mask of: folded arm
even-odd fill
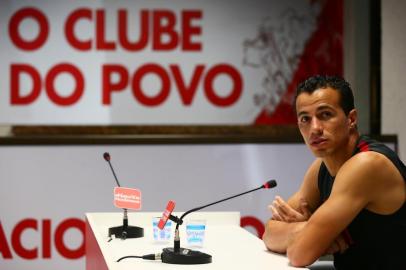
[[[303,183],[298,192],[293,195],[286,204],[280,197],[276,197],[275,201],[269,207],[272,212],[272,218],[267,223],[265,227],[265,232],[263,236],[263,240],[267,248],[272,251],[280,253],[286,253],[288,244],[291,240],[304,226],[310,215],[310,211],[316,209],[319,203],[319,194],[317,184],[317,176],[321,161],[317,159],[309,168],[304,178]]]
[[[288,223],[281,221],[271,219],[267,222],[265,232],[263,236],[263,240],[265,244],[268,249],[274,252],[281,253],[286,253],[288,245],[299,231],[303,228],[306,222],[294,222]]]
[[[363,209],[373,205],[388,188],[387,171],[381,159],[374,154],[361,154],[355,156],[346,162],[338,172],[330,197],[313,214],[305,225],[288,244],[287,251],[288,258],[293,266],[305,266],[312,263],[325,253],[340,234],[352,221],[358,214]]]

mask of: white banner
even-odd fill
[[[205,209],[205,211],[240,211],[242,225],[257,236],[264,228],[264,224],[270,216],[270,212],[267,208],[277,194],[285,198],[290,197],[299,187],[306,170],[314,158],[305,145],[301,144],[242,143],[238,144],[199,144],[135,145],[7,146],[0,146],[0,269],[12,269],[25,270],[84,269],[84,215],[88,212],[122,212],[114,206],[114,189],[116,183],[108,165],[102,155],[107,151],[111,156],[111,161],[121,185],[126,187],[139,189],[142,193],[142,211],[153,212],[162,212],[170,199],[176,202],[175,212],[183,212],[260,186],[270,179],[276,179],[278,185],[274,189],[258,191]],[[129,224],[137,227],[137,220],[129,220]],[[394,144],[389,143],[390,148],[394,149]],[[123,223],[119,219],[117,227]]]
[[[281,103],[291,105],[292,93],[286,91],[293,79],[306,45],[317,29],[317,18],[324,6],[318,1],[288,0],[283,1],[271,0],[237,1],[233,0],[116,1],[1,1],[0,9],[0,123],[5,124],[185,124],[253,124],[262,111],[271,116]]]
[[[247,229],[256,235],[270,215],[267,207],[277,193],[286,198],[298,188],[306,168],[314,159],[303,144],[200,144],[198,145],[139,145],[105,146],[101,145],[63,146],[1,146],[0,156],[0,269],[14,269],[25,270],[84,269],[84,216],[86,212],[121,212],[114,205],[113,187],[117,186],[108,164],[103,158],[103,152],[108,151],[111,156],[111,161],[122,186],[139,189],[142,193],[142,211],[150,211],[159,212],[164,210],[169,200],[177,202],[175,211],[181,212],[258,187],[271,179],[276,179],[279,186],[270,190],[261,190],[208,208],[204,211],[239,211]],[[129,220],[130,225],[137,225],[136,220]],[[121,225],[121,221],[117,221],[117,226]]]

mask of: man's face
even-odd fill
[[[312,94],[306,93],[302,93],[297,97],[296,106],[298,125],[301,133],[306,143],[316,157],[325,157],[335,153],[338,150],[346,146],[350,133],[350,129],[355,127],[356,121],[356,113],[353,109],[347,117],[340,105],[340,92],[328,87],[315,90]]]

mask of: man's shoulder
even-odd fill
[[[358,165],[357,166],[363,165],[365,166],[378,165],[383,164],[387,162],[391,162],[389,158],[382,153],[375,151],[363,151],[365,152],[360,152],[351,157],[346,163]]]
[[[350,170],[356,172],[370,172],[379,171],[383,170],[387,168],[392,168],[391,164],[392,164],[391,160],[383,154],[378,152],[372,151],[368,151],[362,152],[356,154],[344,163],[340,170]]]
[[[367,151],[356,154],[342,167],[344,177],[340,178],[341,183],[349,188],[344,190],[369,198],[366,207],[368,210],[379,214],[391,214],[398,210],[405,202],[405,180],[401,174],[401,170],[389,157],[382,153],[374,151]]]
[[[369,184],[373,184],[387,179],[389,175],[393,175],[394,172],[397,172],[397,169],[389,158],[383,154],[378,152],[372,151],[367,151],[358,153],[345,162],[338,172],[339,175],[345,175],[345,178],[349,178],[353,181],[365,182],[366,180]]]

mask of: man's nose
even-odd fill
[[[311,132],[315,134],[321,134],[323,129],[322,124],[316,117],[313,117],[311,123]]]

